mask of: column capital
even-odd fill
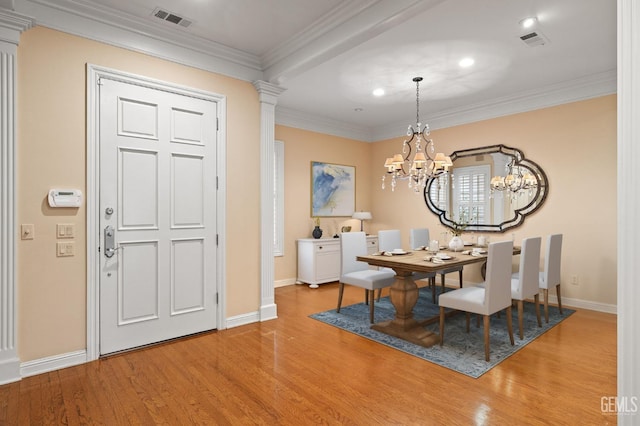
[[[275,84],[260,80],[258,80],[253,82],[253,84],[260,96],[260,102],[267,103],[274,105],[278,104],[277,103],[277,97],[285,91],[286,89],[279,86]]]
[[[0,0],[0,41],[7,42],[13,44],[18,45],[21,33],[31,28],[35,25],[33,19],[4,8],[6,1],[4,0]]]

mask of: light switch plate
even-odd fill
[[[33,240],[35,232],[33,224],[22,224],[21,227],[21,239],[24,240]]]
[[[57,257],[65,257],[74,256],[75,254],[75,243],[73,242],[57,242],[57,248],[56,253]]]
[[[57,238],[74,238],[75,236],[75,224],[69,223],[60,223],[62,224],[57,224],[56,232]]]

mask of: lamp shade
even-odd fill
[[[364,220],[370,220],[372,219],[372,215],[371,212],[368,212],[360,211],[358,212],[354,212],[352,216],[353,219]]]

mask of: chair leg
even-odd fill
[[[470,329],[470,318],[471,314],[468,312],[466,312],[466,332],[469,333]]]
[[[344,285],[341,281],[339,284],[339,293],[338,298],[337,313],[339,313],[340,312],[341,304],[343,296],[343,293]]]
[[[544,306],[545,322],[548,323],[549,321],[548,302],[548,289],[544,288],[543,291]]]
[[[463,288],[463,271],[464,270],[460,269],[459,274],[459,287],[462,288]]]
[[[523,337],[523,315],[524,301],[522,300],[518,300],[517,303],[518,315],[519,335],[519,336],[522,341]]]
[[[370,305],[369,303],[370,311],[370,323],[373,324],[374,322],[374,307],[375,303],[374,302],[374,298],[375,290],[370,290],[372,291],[367,291],[370,296]]]
[[[512,309],[509,305],[506,312],[507,318],[507,326],[510,339],[510,342],[513,347],[514,343],[513,333],[512,318]]]
[[[490,360],[490,328],[489,330],[490,322],[490,317],[489,315],[485,315],[483,316],[484,326],[484,337],[485,355],[485,359],[488,363]]]
[[[432,301],[435,305],[436,301],[436,287],[435,276],[429,278],[429,284],[431,288],[432,294]]]
[[[445,274],[441,274],[441,283],[442,293],[446,292],[445,291]]]
[[[378,293],[377,300],[379,302],[381,298],[382,290],[383,289],[378,289]]]
[[[440,309],[440,346],[443,346],[444,334],[444,330],[445,312],[445,308],[441,306]]]
[[[368,305],[370,301],[369,300],[369,291],[365,289],[364,292],[365,290],[365,304],[367,304]],[[373,297],[371,301],[373,304]]]
[[[562,310],[561,293],[560,284],[557,284],[556,286],[556,290],[558,303],[559,311],[562,316]]]
[[[538,324],[538,328],[542,326],[541,321],[540,309],[539,304],[539,294],[535,294],[534,296],[535,310]]]

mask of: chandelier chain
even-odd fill
[[[419,81],[421,80],[417,80],[416,83],[416,123],[418,128],[417,131],[419,132],[422,130],[418,127],[420,127],[419,110]]]

